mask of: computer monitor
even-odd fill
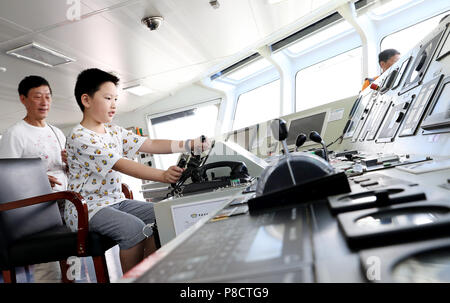
[[[310,144],[316,144],[309,140],[309,133],[312,131],[316,131],[323,137],[324,124],[326,116],[326,112],[321,112],[316,114],[295,119],[292,119],[289,124],[288,133],[288,137],[286,141],[289,149],[295,148],[295,144],[297,136],[301,133],[303,133],[307,136],[307,140],[303,146]]]

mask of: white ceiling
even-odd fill
[[[140,98],[123,91],[118,107],[118,114],[125,113],[150,104],[176,90],[224,67],[223,64],[264,39],[314,11],[334,1],[324,0],[286,0],[270,5],[268,0],[219,0],[220,9],[213,9],[207,0],[81,0],[81,19],[77,21],[67,20],[67,12],[74,5],[62,0],[0,0],[0,67],[8,68],[6,72],[0,72],[0,133],[25,115],[25,111],[18,98],[17,85],[25,76],[33,74],[43,76],[49,81],[53,91],[53,105],[48,121],[61,127],[79,122],[82,117],[72,94],[77,74],[85,68],[95,67],[114,72],[120,76],[122,85],[133,84],[140,81],[156,92]],[[76,62],[50,68],[9,56],[5,52],[33,41],[76,59]],[[161,15],[165,19],[158,31],[151,32],[140,22],[142,18],[151,15]]]

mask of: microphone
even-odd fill
[[[295,151],[297,152],[299,147],[301,147],[305,142],[307,138],[305,134],[303,133],[302,133],[298,135],[296,139],[296,144],[295,142],[296,147]]]
[[[319,134],[315,131],[311,131],[309,135],[310,140],[312,140],[312,141],[320,144],[323,146],[325,159],[328,163],[329,162],[328,155],[327,147],[326,147],[325,143]]]

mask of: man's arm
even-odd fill
[[[124,158],[120,158],[112,167],[112,169],[133,177],[141,179],[148,180],[156,181],[166,183],[175,183],[180,177],[183,171],[183,169],[176,166],[172,166],[166,171],[146,166],[142,164]]]
[[[0,140],[0,158],[22,158],[23,154],[24,147],[21,142],[18,136],[16,136],[11,132],[7,132]],[[56,178],[50,175],[47,175],[52,189],[56,184],[61,185],[63,184]]]
[[[10,131],[7,131],[0,140],[0,158],[21,158],[23,154],[23,147],[20,141],[16,136],[12,135]]]

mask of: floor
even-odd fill
[[[117,245],[106,251],[105,255],[111,283],[112,282],[116,281],[122,277],[122,272],[120,264],[119,253],[119,248]],[[96,283],[96,277],[93,262],[91,257],[86,257],[84,258],[80,258],[79,263],[81,265],[79,274],[76,276],[75,283]],[[28,272],[22,267],[16,268],[16,275],[17,283],[34,283],[33,270],[33,265],[31,265]],[[3,283],[3,278],[0,273],[0,283]]]

